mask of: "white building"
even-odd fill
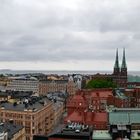
[[[39,87],[39,81],[35,78],[34,77],[32,78],[33,77],[29,78],[19,77],[20,78],[12,79],[11,81],[7,86],[6,90],[21,91],[31,91],[35,93],[38,93]]]
[[[76,74],[74,75],[70,75],[69,77],[69,81],[74,81],[75,85],[77,88],[77,89],[81,89],[82,81],[82,75]]]
[[[4,132],[0,132],[0,140],[8,140],[8,133],[3,131]]]

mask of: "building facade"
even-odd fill
[[[39,87],[39,81],[36,79],[29,79],[23,78],[25,79],[21,78],[23,79],[14,79],[10,81],[7,85],[6,90],[19,91],[31,91],[35,93],[38,93],[38,88],[39,90],[38,85]]]
[[[0,140],[26,140],[25,137],[25,128],[24,127],[20,125],[16,125],[9,121],[10,122],[0,123]]]
[[[82,123],[86,125],[91,125],[97,130],[102,130],[107,129],[108,120],[107,119],[106,107],[108,102],[108,98],[112,97],[113,98],[112,90],[110,89],[96,89],[92,90],[84,90],[78,91],[72,98],[71,96],[67,102],[67,106],[66,104],[67,110],[67,116],[65,119],[65,123],[70,120],[72,122]]]
[[[107,103],[108,105],[108,100],[113,99],[113,97],[112,90],[110,89],[94,89],[92,90],[81,90],[76,93],[77,94],[73,96],[68,99],[66,107],[67,107],[68,116],[69,115],[73,112],[78,110],[79,111],[83,112],[88,109],[89,110],[96,112],[105,112],[106,108]]]
[[[76,90],[77,92],[77,87],[75,83],[73,82],[75,81],[63,80],[48,80],[46,81],[40,81],[39,84],[39,94],[41,95],[45,95],[50,92],[66,92],[70,94],[68,95],[72,95],[75,94]]]
[[[123,56],[121,68],[119,65],[119,62],[118,49],[116,53],[116,58],[115,62],[114,69],[112,76],[113,82],[116,83],[117,87],[127,87],[127,68],[125,54],[125,48],[123,51]]]
[[[40,99],[36,98],[33,98],[30,100],[25,99],[24,101],[16,102],[12,103],[14,104],[8,102],[0,104],[0,120],[3,122],[8,122],[9,120],[13,120],[13,123],[19,125],[21,125],[25,127],[26,136],[26,140],[32,140],[34,134],[47,134],[51,132],[53,128],[54,124],[53,119],[54,121],[54,112],[52,102],[45,98]]]
[[[127,80],[127,68],[126,61],[125,52],[125,48],[123,51],[123,55],[121,67],[120,68],[119,61],[118,49],[117,48],[116,54],[116,58],[114,67],[113,72],[112,74],[102,74],[98,73],[94,75],[93,74],[89,80],[93,79],[93,80],[95,79],[112,80],[114,84],[118,87],[126,88],[128,83]]]

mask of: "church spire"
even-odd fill
[[[125,55],[125,47],[123,50],[123,56],[121,68],[123,69],[127,68]]]
[[[117,48],[116,54],[116,58],[115,62],[114,69],[119,69],[119,59],[118,54],[118,50]]]

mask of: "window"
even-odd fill
[[[30,137],[26,137],[26,140],[30,140]]]
[[[26,115],[26,119],[31,119],[31,115]]]

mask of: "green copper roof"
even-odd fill
[[[118,50],[117,48],[116,54],[116,58],[114,68],[119,68],[119,59],[118,54]]]
[[[140,123],[140,112],[130,111],[127,112],[123,111],[121,112],[109,112],[109,123],[112,124],[129,124]]]
[[[128,82],[140,82],[140,76],[135,76],[129,75],[128,78]]]
[[[123,51],[123,56],[121,68],[127,68],[125,56],[125,48]]]

